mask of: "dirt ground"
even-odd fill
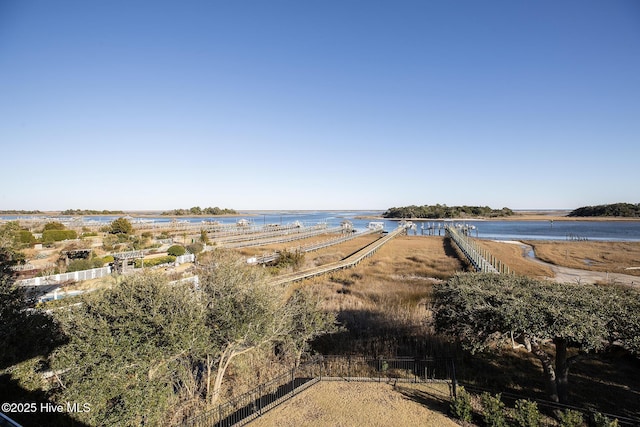
[[[395,386],[385,383],[333,382],[323,381],[302,392],[297,396],[272,410],[249,424],[258,427],[276,426],[281,427],[296,426],[395,426],[455,427],[459,424],[442,414],[447,412],[449,395],[448,384],[437,383],[429,384],[399,384]]]

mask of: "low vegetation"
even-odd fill
[[[640,276],[640,242],[607,242],[585,241],[526,241],[534,250],[537,258],[549,263],[572,268],[606,272],[614,272]]]
[[[136,259],[134,262],[135,268],[150,267],[154,267],[166,264],[171,264],[175,262],[177,256],[168,255],[164,256],[157,257],[144,259]]]
[[[399,384],[395,386],[385,383],[333,382],[323,381],[306,390],[289,401],[282,404],[249,424],[256,427],[340,426],[410,426],[433,427],[455,427],[459,425],[446,416],[449,393],[448,384]]]
[[[174,256],[175,257],[185,255],[186,251],[185,247],[180,245],[174,245],[170,247],[167,250],[168,255]]]

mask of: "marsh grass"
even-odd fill
[[[425,320],[428,316],[433,285],[466,268],[454,252],[446,249],[446,239],[439,237],[414,237],[400,236],[383,246],[374,256],[354,268],[339,271],[294,285],[294,287],[307,286],[323,300],[323,309],[336,313],[340,324],[345,328],[339,333],[317,340],[315,348],[319,352],[339,354],[344,353],[355,354],[397,355],[399,351],[423,350],[425,346],[415,344],[418,338],[424,342],[426,336],[432,335],[431,328]],[[317,254],[313,262],[317,264],[323,261],[346,256],[368,243],[364,239],[344,246],[340,245]],[[409,341],[414,344],[406,345]]]
[[[640,268],[634,269],[626,269],[630,267],[640,267],[640,242],[617,242],[573,241],[526,241],[534,248],[536,256],[542,260],[557,265],[572,268],[596,271],[621,273],[631,275],[640,276]]]
[[[341,353],[379,355],[398,355],[415,351],[442,355],[457,351],[452,343],[434,336],[428,322],[432,288],[434,284],[466,268],[446,239],[438,237],[397,237],[378,251],[371,259],[352,269],[335,273],[329,277],[320,277],[296,286],[309,286],[323,298],[325,309],[336,312],[345,330],[333,336],[320,338],[315,344],[317,350],[326,353]],[[638,359],[622,354],[603,354],[577,361],[570,371],[571,401],[579,406],[592,401],[601,411],[639,417],[640,385]],[[494,393],[504,392],[539,399],[547,399],[541,364],[537,358],[522,349],[508,350],[473,355],[458,352],[459,379],[490,390]],[[548,242],[550,246],[559,246],[558,254],[576,247],[576,258],[598,259],[598,251],[603,253],[603,259],[610,261],[612,270],[616,264],[629,265],[640,261],[639,244],[584,242]],[[536,277],[554,276],[550,269],[525,257],[521,245],[506,243],[483,241],[492,253],[519,273]],[[527,242],[539,245],[547,242]]]
[[[508,243],[479,239],[473,239],[479,246],[487,250],[495,257],[508,266],[511,271],[517,274],[540,278],[554,277],[554,273],[550,268],[526,256],[525,249],[521,244]]]

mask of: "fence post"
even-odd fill
[[[455,371],[455,362],[452,358],[451,360],[452,374],[452,384],[453,398],[456,399],[457,397],[457,381]]]

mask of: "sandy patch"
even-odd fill
[[[449,392],[447,384],[399,384],[395,387],[391,384],[381,383],[327,382],[323,381],[313,386],[252,422],[250,426],[297,426],[414,426],[437,427],[458,426],[455,422],[442,414],[448,407]]]

